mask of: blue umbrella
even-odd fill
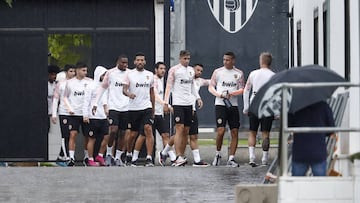
[[[307,83],[322,82],[345,82],[345,79],[333,71],[329,69],[316,65],[310,65],[306,66],[288,69],[275,74],[269,81],[262,86],[256,94],[250,105],[249,111],[260,117],[264,117],[276,115],[280,115],[281,107],[281,97],[282,93],[281,89],[282,83],[294,83],[303,82]],[[328,87],[298,88],[288,88],[288,98],[287,102],[289,109],[289,113],[293,113],[307,106],[326,99],[330,97],[337,88],[338,87]]]

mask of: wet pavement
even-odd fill
[[[240,183],[259,183],[261,182],[268,167],[264,166],[253,168],[247,164],[247,148],[239,148],[237,152],[236,157],[241,164],[239,168],[230,168],[225,166],[226,160],[226,152],[227,148],[223,146],[223,166],[215,167],[200,168],[192,167],[191,153],[187,150],[190,164],[185,167],[162,167],[158,166],[152,167],[92,167],[0,167],[0,202],[130,202],[235,202],[235,186]],[[215,146],[200,146],[200,152],[203,159],[210,163],[213,157]],[[271,158],[275,157],[276,149],[271,149]],[[260,158],[261,150],[260,147],[257,151],[258,158]]]

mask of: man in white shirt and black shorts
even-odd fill
[[[274,118],[272,115],[271,117],[259,118],[255,115],[250,112],[248,112],[249,106],[256,93],[274,74],[270,67],[272,60],[272,56],[269,52],[264,52],[260,54],[259,60],[260,68],[251,72],[246,83],[244,90],[244,97],[243,95],[244,106],[243,113],[249,116],[250,130],[248,139],[249,153],[249,163],[252,167],[256,167],[257,165],[255,162],[255,151],[256,137],[259,126],[261,124],[262,140],[262,150],[263,148],[262,163],[263,165],[267,165],[269,156],[269,148],[270,142],[269,137],[272,124]]]
[[[181,166],[186,165],[187,161],[184,155],[187,143],[189,131],[192,120],[193,111],[192,107],[194,100],[194,95],[199,108],[202,108],[203,103],[195,87],[194,82],[195,75],[194,70],[189,64],[190,60],[190,52],[186,50],[182,50],[179,55],[179,59],[180,63],[170,68],[165,92],[165,97],[164,112],[169,112],[168,101],[169,103],[170,92],[172,92],[172,97],[174,113],[175,127],[176,132],[174,137],[175,141],[175,149],[177,157],[174,166]]]
[[[85,90],[86,86],[92,82],[91,78],[86,77],[87,73],[87,65],[83,63],[79,62],[76,65],[76,76],[71,79],[66,81],[66,86],[64,92],[63,98],[67,110],[69,114],[68,118],[70,135],[69,144],[69,149],[70,161],[68,162],[68,166],[75,166],[75,147],[76,137],[79,131],[80,125],[83,131],[86,124],[83,121],[83,106],[84,102]],[[84,151],[85,155],[84,160],[85,164],[87,164],[88,157],[87,148],[87,143],[88,137],[84,136],[85,141],[84,142]]]
[[[105,159],[107,167],[114,164],[117,166],[123,166],[124,164],[121,159],[121,156],[126,148],[126,140],[130,133],[128,126],[129,121],[128,114],[128,110],[129,98],[123,94],[123,89],[125,76],[129,70],[128,67],[128,57],[125,55],[120,55],[117,59],[115,67],[107,71],[101,85],[98,89],[97,94],[96,101],[93,108],[93,112],[96,112],[98,102],[100,101],[101,97],[106,96],[108,100],[107,105],[109,121],[109,140]],[[113,157],[113,143],[118,133],[120,130],[120,134],[118,138],[118,146],[115,155],[115,160]],[[127,161],[130,165],[131,161],[131,151],[128,151],[127,156]]]
[[[124,80],[123,94],[130,98],[128,107],[129,109],[129,115],[130,127],[131,131],[127,145],[127,150],[132,151],[136,136],[143,130],[145,136],[146,142],[147,153],[145,166],[154,166],[152,158],[154,140],[152,127],[154,116],[154,106],[155,102],[154,89],[154,78],[153,73],[149,71],[144,69],[146,64],[145,55],[142,53],[137,53],[134,60],[135,68],[127,73]],[[136,156],[133,156],[131,166],[138,166],[138,160]]]
[[[234,158],[236,151],[238,143],[238,129],[240,125],[239,119],[238,102],[238,98],[237,96],[243,93],[244,76],[242,71],[234,66],[235,64],[235,54],[232,52],[226,52],[223,57],[223,62],[224,66],[216,69],[213,72],[209,86],[209,91],[216,97],[215,102],[216,118],[217,130],[216,147],[216,151],[214,160],[212,164],[216,166],[220,165],[221,153],[221,149],[225,132],[225,128],[227,121],[231,132],[231,140],[230,147],[229,158],[227,162],[227,166],[234,167],[239,167],[239,165]]]

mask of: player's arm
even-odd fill
[[[208,87],[208,91],[213,95],[216,97],[224,98],[223,97],[225,96],[221,93],[217,92],[217,90],[215,88],[217,81],[216,77],[217,73],[216,70],[215,70],[211,77],[210,82]]]
[[[109,72],[106,72],[106,73],[103,80],[101,84],[98,88],[96,92],[96,96],[95,101],[92,108],[92,113],[95,114],[97,109],[97,105],[102,97],[103,97],[104,92],[108,90],[109,84]]]
[[[164,105],[163,109],[165,113],[169,113],[169,102],[171,89],[173,85],[175,80],[174,75],[174,70],[175,69],[171,68],[168,73],[168,77],[165,90],[164,99]]]
[[[150,90],[150,98],[152,105],[152,117],[154,117],[155,107],[155,100],[154,87],[151,87]]]
[[[73,115],[74,113],[74,111],[70,104],[69,100],[68,99],[69,95],[70,97],[70,92],[71,92],[69,88],[68,83],[67,83],[64,91],[64,95],[63,95],[62,99],[64,103],[66,108],[70,115]]]
[[[236,90],[232,92],[229,93],[231,97],[232,96],[236,96],[242,94],[243,94],[244,88],[244,73],[243,75],[242,70],[240,76],[240,77],[238,81],[237,80],[238,84],[238,88],[239,86],[238,90]]]
[[[250,93],[252,86],[251,78],[251,74],[250,74],[246,83],[243,94],[243,102],[244,106],[243,111],[244,114],[248,114],[249,104],[250,100],[249,102]]]
[[[57,83],[54,93],[53,99],[52,102],[52,114],[51,121],[55,124],[56,124],[57,118],[57,114],[58,106],[60,95],[60,83],[61,82]]]

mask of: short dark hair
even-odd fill
[[[165,65],[165,63],[160,61],[155,64],[155,69],[158,69],[160,65]]]
[[[87,65],[85,63],[81,62],[77,62],[76,65],[76,69],[81,68],[87,67]]]
[[[226,52],[225,52],[224,56],[225,55],[229,56],[233,59],[237,58],[236,57],[234,53],[230,51]]]
[[[68,69],[75,69],[75,66],[72,64],[65,64],[63,70],[66,72],[70,70]]]
[[[262,52],[260,55],[261,63],[265,64],[266,65],[270,66],[272,62],[272,56],[270,52]]]
[[[204,67],[203,64],[199,63],[197,63],[193,65],[193,67],[198,66],[202,67],[203,68]]]
[[[48,65],[48,73],[59,73],[60,72],[60,68],[56,65]]]
[[[145,58],[145,54],[141,52],[137,52],[135,55],[135,59],[137,56],[144,56]]]
[[[181,50],[179,56],[180,54],[180,57],[186,56],[190,55],[190,51],[186,50]]]
[[[123,58],[128,58],[127,55],[123,54],[122,54],[118,56],[116,60],[116,62]]]

